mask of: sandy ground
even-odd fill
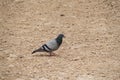
[[[120,0],[0,0],[0,80],[120,80]],[[39,53],[32,55],[31,52],[38,47],[49,40],[54,38],[60,33],[64,33],[66,37],[64,40],[62,45],[59,50],[55,51],[56,56],[49,57],[47,53]]]

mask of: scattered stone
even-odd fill
[[[37,26],[39,26],[38,24]]]
[[[92,54],[96,54],[96,52],[91,52]]]
[[[0,56],[0,60],[6,58],[4,56]],[[0,51],[1,51],[1,50],[0,49]]]
[[[75,24],[72,24],[73,27]]]
[[[59,15],[62,16],[66,16],[63,14]]]
[[[96,41],[100,40],[98,39],[97,37]]]
[[[17,56],[20,58],[24,58],[25,57],[21,55]]]
[[[80,59],[78,58],[74,58],[70,61],[78,61]]]

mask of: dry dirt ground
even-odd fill
[[[0,80],[120,80],[120,0],[0,0]],[[30,53],[44,43],[53,38],[57,36],[60,33],[64,33],[66,37],[64,40],[62,45],[59,50],[55,51],[56,56],[49,57],[47,53],[37,53],[33,55]]]

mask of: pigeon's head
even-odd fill
[[[65,38],[64,34],[59,34],[58,37],[63,38]]]
[[[56,39],[57,42],[60,47],[60,44],[61,46],[62,40],[65,36],[63,34],[59,34],[57,38]]]

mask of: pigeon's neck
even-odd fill
[[[61,46],[62,41],[62,37],[57,37],[56,40],[59,46],[60,44]]]

